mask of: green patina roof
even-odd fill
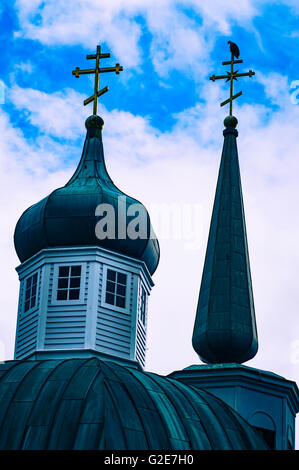
[[[113,449],[117,450],[128,449],[167,449],[267,449],[265,443],[251,426],[224,402],[205,391],[186,385],[179,381],[96,358],[81,359],[26,361],[10,361],[0,364],[0,449]]]
[[[249,360],[256,354],[258,346],[254,307],[245,222],[241,183],[236,140],[238,133],[235,127],[237,123],[237,119],[233,117],[225,121],[227,127],[224,131],[224,142],[212,216],[200,291],[193,335],[193,347],[203,361],[208,363],[243,362]]]
[[[15,248],[21,262],[25,261],[44,248],[97,245],[144,261],[152,275],[158,265],[160,253],[158,240],[153,235],[149,214],[143,205],[118,189],[112,181],[107,171],[105,163],[102,139],[103,120],[98,116],[90,116],[86,121],[87,133],[80,162],[73,176],[65,186],[55,190],[49,195],[26,210],[22,215],[17,223],[14,235]],[[115,216],[115,238],[105,238],[101,240],[96,236],[95,229],[100,217],[95,215],[96,208],[101,204],[108,204],[113,208]],[[127,215],[129,207],[135,208],[137,203],[141,218],[145,222],[146,230],[145,236],[132,239],[126,236],[126,231],[130,223],[136,216]],[[122,221],[125,233],[118,229]],[[120,196],[123,201],[118,205]]]

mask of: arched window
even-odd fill
[[[251,425],[257,430],[258,430],[262,437],[269,447],[271,449],[275,450],[276,446],[276,429],[275,424],[271,416],[266,413],[261,411],[257,411],[248,420]]]

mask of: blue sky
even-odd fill
[[[239,71],[255,70],[255,77],[240,79],[234,89],[243,92],[233,110],[239,121],[238,141],[260,349],[256,357],[247,364],[278,373],[294,380],[299,380],[298,274],[299,270],[298,153],[299,108],[296,95],[299,84],[298,50],[299,46],[299,4],[295,1],[232,0],[207,2],[196,0],[75,0],[71,1],[9,0],[2,2],[0,13],[0,78],[5,85],[5,102],[0,105],[0,183],[2,223],[0,245],[2,263],[0,329],[5,358],[12,359],[18,297],[18,282],[14,267],[19,264],[13,245],[13,231],[19,216],[28,207],[67,182],[79,161],[85,134],[84,122],[93,106],[83,107],[82,103],[93,91],[92,79],[85,76],[76,79],[71,72],[77,66],[84,68],[90,65],[84,57],[94,51],[98,43],[112,56],[102,65],[110,66],[118,62],[125,68],[120,75],[106,74],[101,77],[101,86],[109,85],[110,91],[101,99],[98,113],[105,119],[104,142],[107,165],[113,180],[123,191],[144,202],[153,215],[153,223],[161,244],[161,262],[154,276],[155,284],[149,306],[148,370],[164,373],[200,362],[191,347],[191,338],[221,151],[223,121],[229,109],[220,108],[219,103],[228,97],[228,86],[208,79],[209,75],[224,73],[221,61],[229,59],[228,39],[238,43],[243,61]],[[182,237],[163,237],[158,218],[150,208],[155,205],[183,205],[197,209],[200,216],[196,248]],[[161,357],[160,344],[165,347]]]
[[[153,16],[158,15],[160,4],[153,2],[110,2],[120,6],[111,9],[118,25],[115,36],[110,43],[100,33],[100,26],[94,25],[94,32],[88,30],[88,14],[85,10],[95,11],[101,24],[101,2],[96,1],[90,2],[74,2],[74,11],[77,3],[82,10],[82,27],[72,11],[66,15],[67,3],[62,1],[57,3],[50,1],[3,1],[1,19],[1,39],[3,50],[0,60],[2,80],[10,87],[16,83],[23,88],[29,87],[48,93],[58,92],[69,87],[87,96],[91,90],[91,85],[85,77],[75,81],[70,71],[78,64],[81,68],[87,65],[85,54],[93,51],[97,43],[101,42],[103,50],[111,51],[113,60],[122,62],[125,71],[121,80],[114,76],[103,75],[102,80],[110,86],[110,93],[102,98],[103,103],[108,111],[116,108],[146,117],[161,131],[168,131],[175,123],[174,115],[207,98],[202,93],[202,86],[213,72],[222,73],[221,61],[228,57],[227,39],[233,38],[239,43],[244,64],[240,66],[246,70],[251,67],[264,73],[276,72],[288,76],[289,80],[296,79],[296,64],[295,58],[299,39],[295,2],[256,2],[242,2],[232,15],[229,6],[223,9],[223,17],[228,27],[218,23],[211,13],[205,16],[200,8],[194,8],[202,2],[182,1],[166,1],[164,11],[165,23],[156,25]],[[237,85],[247,90],[241,102],[266,104],[271,107],[271,101],[267,98],[263,85],[249,82]],[[128,47],[123,46],[118,54],[118,34],[123,26]],[[167,21],[173,21],[179,31],[177,43],[175,29],[169,34]],[[73,20],[86,34],[77,34],[77,28],[70,28]],[[195,41],[181,43],[180,39],[184,33]],[[131,27],[135,33],[134,44],[127,38]],[[11,103],[6,103],[6,110],[13,114]],[[35,129],[25,129],[29,136],[34,133]],[[110,10],[109,5],[104,3],[103,10]],[[238,9],[242,10],[243,3],[244,14],[239,16]],[[61,30],[65,25],[67,32],[64,36]],[[136,7],[126,8],[130,3]]]

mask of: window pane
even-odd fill
[[[144,289],[142,286],[141,297],[140,314],[140,319],[143,324],[145,324],[146,308],[146,294]]]
[[[26,289],[30,289],[32,282],[32,276],[30,276],[26,281]]]
[[[72,277],[77,276],[79,276],[80,278],[81,274],[81,266],[72,266],[71,269],[71,275]]]
[[[111,269],[107,269],[106,295],[106,303],[117,306],[121,308],[125,308],[126,296],[126,291],[127,275],[123,273],[120,273]]]
[[[35,306],[36,302],[36,296],[33,296],[31,299],[30,304],[30,308],[33,308]]]
[[[59,269],[59,277],[68,277],[69,273],[69,266],[60,266]]]
[[[107,292],[114,293],[115,291],[115,283],[110,281],[107,281],[107,286],[106,288]]]
[[[113,305],[114,305],[114,295],[109,293],[106,293],[106,303]]]
[[[145,324],[145,309],[142,309],[140,313],[140,319],[143,324]]]
[[[25,312],[36,305],[37,282],[38,277],[38,273],[37,272],[32,275],[26,279],[25,299],[24,310]]]
[[[27,290],[26,288],[25,295],[25,301],[29,300],[30,298],[30,294],[31,290],[29,287]]]
[[[125,296],[126,292],[126,286],[122,285],[117,285],[117,294],[124,296]]]
[[[59,279],[58,282],[58,287],[59,289],[64,288],[68,288],[68,278],[61,278],[63,279]]]
[[[77,266],[60,266],[59,269],[58,290],[57,293],[57,300],[78,300],[80,297],[81,265]]]
[[[69,294],[69,299],[71,300],[75,300],[79,299],[80,290],[78,289],[70,289]]]
[[[125,299],[124,297],[116,296],[116,306],[123,308],[125,308]]]
[[[57,295],[57,300],[66,300],[67,298],[67,289],[63,289],[65,290],[58,290]]]
[[[112,270],[108,269],[107,272],[107,279],[113,281],[117,280],[116,279],[116,272]]]
[[[146,299],[145,291],[142,289],[141,304],[141,306],[143,310],[145,309]]]
[[[118,277],[117,281],[118,283],[126,285],[126,278],[127,278],[126,274],[120,273],[118,273]]]
[[[70,288],[76,288],[80,287],[80,277],[76,278],[71,278],[70,281]]]

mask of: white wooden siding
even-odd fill
[[[18,317],[15,351],[15,356],[18,360],[31,354],[36,349],[38,331],[39,315],[39,309],[41,289],[42,279],[42,275],[41,270],[37,270],[30,273],[26,278],[22,280],[20,287],[19,316]],[[25,289],[26,279],[33,275],[36,271],[38,274],[36,298],[36,303],[34,307],[26,312],[24,312]]]
[[[141,282],[146,285],[148,294],[152,286],[151,278],[141,262],[128,257],[95,247],[80,247],[76,248],[56,248],[44,250],[19,266],[17,270],[21,279],[15,351],[15,359],[23,358],[32,356],[36,351],[49,351],[54,354],[60,351],[81,350],[93,350],[97,352],[137,361],[143,366],[145,359],[146,327],[139,323],[140,293],[139,286]],[[82,265],[82,270],[80,290],[80,299],[71,301],[57,301],[56,293],[58,272],[61,265],[78,265]],[[108,268],[127,273],[126,309],[105,304],[105,273]],[[39,272],[36,305],[32,310],[24,313],[25,280],[35,272]]]
[[[60,307],[56,306],[48,308],[44,346],[51,349],[63,349],[71,347],[83,347],[85,338],[86,309],[78,306],[70,306],[64,305]]]
[[[138,292],[138,302],[137,323],[137,327],[135,349],[135,354],[136,358],[140,364],[144,367],[145,365],[146,348],[147,330],[146,325],[147,327],[147,296],[146,294],[145,317],[145,326],[140,319],[141,309],[142,288],[143,286],[140,280]]]
[[[55,266],[53,262],[50,271],[49,291],[48,300],[47,317],[45,330],[44,345],[45,349],[58,349],[79,348],[84,347],[85,341],[86,311],[88,296],[89,268],[89,263],[82,263],[81,274],[80,297],[84,299],[83,303],[64,301],[56,302],[57,276],[54,276]],[[65,265],[72,265],[72,262],[66,262]]]
[[[136,346],[136,359],[140,362],[143,367],[145,366],[146,343],[146,332],[144,327],[141,321],[138,319],[137,325]]]
[[[104,272],[104,264],[101,262],[99,284],[98,307],[96,327],[96,348],[108,354],[119,355],[122,357],[130,358],[132,335],[131,319],[132,303],[132,287],[131,280],[132,276],[128,276],[127,292],[126,293],[128,300],[128,307],[127,311],[122,312],[112,306],[110,309],[107,303],[104,308],[105,300],[105,293],[106,289],[103,272]],[[113,266],[111,269],[117,270],[117,267]],[[124,269],[120,270],[124,273]]]

